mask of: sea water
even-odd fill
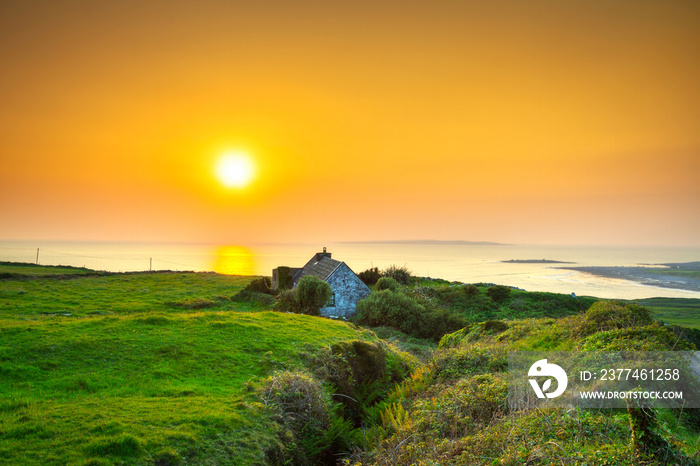
[[[0,241],[0,260],[36,263],[38,250],[38,263],[44,265],[67,265],[114,272],[160,270],[214,271],[220,273],[247,275],[270,275],[273,268],[279,266],[301,267],[316,253],[326,247],[335,259],[346,262],[356,273],[371,267],[384,268],[391,265],[404,266],[415,275],[469,283],[492,283],[513,286],[530,291],[543,291],[610,298],[637,299],[652,297],[673,297],[700,298],[699,292],[649,286],[625,280],[600,277],[582,272],[557,268],[569,266],[633,266],[696,261],[700,261],[700,248],[591,247],[557,246],[459,244],[447,243],[432,244],[378,243],[276,244],[223,245],[190,244],[22,241]],[[570,264],[504,262],[510,260],[543,260],[566,262]]]

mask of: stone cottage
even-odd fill
[[[313,275],[326,282],[331,286],[333,293],[328,303],[320,311],[322,316],[331,317],[350,317],[356,313],[356,302],[370,294],[370,290],[345,263],[331,258],[331,253],[324,247],[323,252],[315,254],[303,268],[279,267],[272,270],[272,289],[286,289],[295,287],[301,278],[308,275]]]

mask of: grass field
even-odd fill
[[[333,342],[351,339],[377,339],[373,334],[340,322],[306,316],[275,313],[229,300],[252,278],[188,273],[122,274],[55,279],[47,274],[66,274],[65,269],[51,268],[38,270],[34,266],[21,273],[34,276],[0,280],[0,464],[248,464],[260,462],[264,445],[275,439],[259,405],[243,401],[247,380],[264,376],[279,368],[299,367],[298,354]],[[14,267],[0,264],[0,273],[18,273]]]
[[[669,324],[673,324],[695,328],[700,328],[700,299],[670,298],[650,298],[636,301],[641,305],[645,306],[651,309],[655,318]]]
[[[445,458],[460,454],[464,464],[492,464],[495,459],[520,465],[539,452],[540,445],[556,434],[558,447],[545,455],[542,464],[558,464],[566,457],[589,465],[603,447],[624,459],[623,464],[637,464],[629,451],[630,429],[626,414],[587,413],[570,415],[534,413],[512,419],[503,408],[502,358],[507,348],[522,350],[586,348],[587,344],[617,345],[618,340],[641,347],[665,347],[663,337],[669,330],[655,324],[636,336],[627,329],[613,329],[596,336],[597,324],[587,325],[583,313],[596,299],[512,290],[503,300],[494,300],[483,285],[471,296],[467,289],[434,280],[403,290],[426,306],[460,314],[469,326],[440,343],[408,336],[393,328],[376,328],[377,334],[346,323],[302,315],[273,312],[255,301],[241,302],[233,296],[255,278],[179,272],[108,274],[81,269],[0,263],[0,464],[110,465],[265,464],[265,454],[287,446],[285,434],[253,393],[252,384],[278,370],[310,369],[304,355],[346,340],[377,341],[379,336],[418,356],[423,365],[406,381],[392,389],[393,396],[376,407],[366,406],[367,425],[346,427],[363,449],[368,464],[379,458],[387,458],[386,464],[407,464],[424,457],[424,464],[437,464]],[[654,311],[656,319],[700,328],[700,300],[656,298],[639,302]],[[670,415],[662,413],[665,432],[688,456],[698,452],[698,433]],[[581,445],[571,436],[586,429]],[[443,345],[449,338],[461,340],[456,346]],[[492,351],[496,365],[487,365]],[[522,436],[511,440],[511,432]]]
[[[27,263],[0,262],[0,273],[7,275],[10,274],[24,275],[28,278],[34,276],[39,276],[63,274],[79,275],[84,274],[94,274],[95,272],[89,269],[69,266],[44,266]],[[23,277],[15,277],[19,279]]]

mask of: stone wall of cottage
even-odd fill
[[[324,306],[321,310],[321,315],[331,317],[350,317],[356,313],[356,302],[370,294],[370,290],[345,263],[342,263],[334,273],[329,277],[328,282],[331,286],[335,295],[335,306]]]

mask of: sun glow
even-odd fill
[[[249,185],[252,181],[255,175],[255,169],[251,157],[247,154],[243,152],[229,152],[221,156],[216,167],[216,174],[220,182],[227,188],[243,188]]]
[[[253,253],[247,248],[239,246],[224,246],[217,249],[215,256],[217,256],[213,264],[213,269],[216,273],[231,275],[254,275],[258,272]]]

